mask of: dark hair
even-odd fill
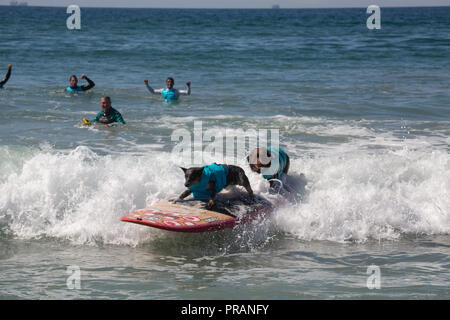
[[[103,99],[105,99],[110,101],[111,103],[111,98],[108,96],[104,95],[100,98]]]
[[[171,77],[169,77],[165,80],[168,81],[166,80],[171,80],[173,84],[175,83],[173,78]]]
[[[76,76],[77,75],[71,75],[69,79],[69,82],[72,78],[76,78],[74,79],[78,80]]]

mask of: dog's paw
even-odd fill
[[[207,206],[205,207],[210,208],[213,206],[214,206],[214,200],[210,199],[212,200],[209,200]]]

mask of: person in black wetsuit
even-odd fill
[[[1,81],[0,82],[0,88],[4,88],[2,87],[6,84],[10,77],[11,76],[12,66],[10,63],[8,66],[8,70],[6,75],[5,78]]]
[[[83,123],[87,125],[89,125],[93,122],[98,122],[107,125],[116,122],[123,124],[125,124],[125,121],[123,119],[121,114],[116,109],[112,108],[111,104],[111,100],[109,96],[103,96],[100,101],[100,105],[102,109],[93,120],[90,121],[86,119],[83,119]]]
[[[86,91],[94,87],[95,85],[95,83],[93,81],[83,74],[81,75],[81,79],[85,79],[88,83],[88,85],[86,85],[78,86],[78,80],[76,76],[74,75],[73,74],[70,78],[70,84],[66,89],[67,92],[72,92],[70,93]]]

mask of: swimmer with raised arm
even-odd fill
[[[0,82],[0,89],[6,84],[10,77],[11,76],[12,66],[10,63],[8,66],[8,70],[6,75],[4,79],[1,81]]]
[[[174,88],[174,79],[170,77],[169,76],[166,80],[166,88],[157,89],[153,89],[148,83],[148,80],[144,80],[144,82],[148,90],[153,94],[161,94],[163,101],[168,102],[174,102],[178,100],[180,95],[190,95],[191,91],[191,82],[186,82],[187,90],[179,90]]]
[[[70,84],[66,89],[67,92],[71,92],[72,93],[86,91],[94,87],[95,85],[95,83],[93,81],[83,74],[81,75],[81,79],[85,79],[88,83],[88,85],[86,85],[78,86],[78,80],[76,76],[74,75],[73,74],[70,78]]]

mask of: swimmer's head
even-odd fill
[[[100,101],[100,105],[101,107],[104,112],[110,109],[111,107],[111,100],[109,96],[103,96]]]
[[[70,82],[70,87],[72,88],[76,88],[78,83],[78,79],[77,78],[75,75],[72,75],[69,80]]]
[[[174,79],[172,77],[168,77],[166,80],[166,85],[168,89],[172,89],[174,85]]]

